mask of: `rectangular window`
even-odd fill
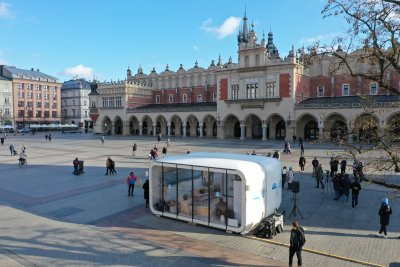
[[[49,118],[49,111],[44,111],[44,116],[45,118]]]
[[[349,84],[342,84],[342,96],[349,96],[350,92],[350,88]]]
[[[103,105],[103,107],[108,107],[109,105],[108,106],[109,102],[108,104],[108,98],[107,97],[103,97],[102,99]]]
[[[115,103],[116,107],[122,107],[122,97],[120,96],[116,97],[115,98]]]
[[[67,109],[63,109],[63,116],[66,117],[68,113],[67,114]]]
[[[44,94],[44,98],[45,100],[49,100],[49,94],[45,93],[47,94]]]
[[[202,102],[202,95],[198,95],[197,100],[197,102]]]
[[[11,103],[10,102],[10,99],[7,95],[4,99],[4,103],[7,104]]]
[[[217,101],[217,93],[215,93],[217,92],[213,93],[213,102]]]
[[[110,97],[109,100],[109,106],[111,107],[115,107],[115,98],[114,97]]]
[[[173,103],[174,101],[174,99],[173,94],[169,94],[169,103]]]
[[[32,90],[32,84],[26,84],[26,89],[28,90]]]
[[[36,102],[36,108],[41,108],[42,105],[41,104],[43,103],[39,102]]]
[[[183,94],[182,97],[182,101],[183,103],[187,103],[187,94]]]
[[[72,105],[75,106],[75,100],[72,100]]]
[[[156,104],[160,104],[160,95],[156,95]]]
[[[24,117],[25,115],[24,110],[18,110],[18,117]]]
[[[48,91],[48,87],[49,86],[45,85],[43,86],[43,90],[47,92]]]
[[[52,111],[52,118],[57,118],[57,111]]]
[[[257,94],[258,84],[256,83],[248,83],[250,84],[246,84],[246,98],[249,99],[253,99],[257,98]]]
[[[24,101],[18,101],[18,107],[24,107]]]
[[[51,92],[55,92],[56,91],[56,87],[54,86],[50,86],[50,88]]]
[[[266,97],[269,98],[278,98],[279,96],[276,86],[276,82],[267,82],[266,85]]]
[[[37,83],[34,87],[36,91],[39,91],[40,89],[40,87]]]
[[[30,92],[28,92],[27,98],[30,99],[34,98],[33,97],[32,93]]]
[[[18,89],[23,89],[23,83],[19,82],[18,85]]]
[[[94,108],[96,107],[96,101],[93,100],[91,103],[91,107]]]
[[[236,100],[239,99],[239,85],[237,84],[233,85],[231,87],[232,92],[231,90],[231,98],[232,100]]]
[[[36,99],[41,99],[41,94],[40,93],[36,93]]]
[[[378,91],[378,84],[376,82],[372,82],[370,85],[370,95],[377,95]]]
[[[52,94],[52,100],[57,100],[57,98],[56,94]]]
[[[88,105],[88,101],[86,100],[84,100],[84,106],[87,106]]]
[[[24,92],[20,91],[18,91],[18,98],[24,98]]]
[[[52,104],[52,108],[55,109],[57,108],[57,102],[53,102]]]
[[[88,117],[88,110],[84,110],[84,117]]]
[[[50,106],[49,102],[44,102],[44,108],[49,108]]]
[[[37,118],[41,118],[42,116],[42,112],[40,111],[36,111],[36,116]]]
[[[72,116],[75,116],[76,114],[76,110],[74,109],[72,109]]]
[[[9,108],[5,108],[4,112],[5,116],[10,116],[10,109]]]
[[[27,107],[33,107],[33,102],[27,102]]]
[[[318,86],[317,89],[317,97],[323,97],[324,95],[324,86]]]

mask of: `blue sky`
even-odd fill
[[[249,22],[254,21],[254,28],[261,40],[263,31],[267,34],[271,28],[274,35],[274,41],[281,55],[285,57],[293,44],[296,49],[315,40],[329,41],[333,37],[344,30],[344,22],[337,18],[322,19],[321,11],[327,0],[283,0],[279,1],[265,0],[213,0],[191,1],[184,0],[168,1],[155,0],[151,1],[133,1],[123,0],[105,1],[83,0],[0,0],[0,63],[28,69],[32,67],[59,78],[61,82],[69,79],[76,75],[90,79],[95,75],[100,81],[122,79],[126,78],[126,70],[129,65],[135,74],[140,64],[145,73],[149,73],[154,66],[159,73],[169,64],[170,70],[178,70],[180,63],[187,69],[193,67],[196,59],[201,67],[208,67],[212,59],[217,61],[219,53],[224,63],[232,56],[233,61],[237,63],[237,32],[241,25],[246,2]]]

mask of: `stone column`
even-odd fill
[[[224,126],[221,122],[220,124],[217,124],[217,138],[219,139],[223,139],[225,138],[224,131]]]
[[[182,137],[186,137],[186,122],[184,121],[182,121],[182,131],[183,129]]]
[[[203,123],[201,120],[199,123],[199,136],[200,138],[203,137]]]
[[[139,135],[142,136],[143,134],[143,127],[141,121],[139,124]]]
[[[167,136],[171,136],[171,122],[167,122]]]
[[[267,140],[267,123],[266,125],[265,121],[263,121],[262,126],[262,140]]]
[[[353,135],[354,135],[352,126],[348,124],[347,127],[347,143],[353,143]]]
[[[245,124],[242,123],[240,124],[241,132],[240,140],[245,140]]]
[[[124,125],[122,135],[129,135],[130,133],[129,125],[129,121],[124,121],[123,124]]]
[[[153,123],[153,136],[157,136],[156,129],[156,123]]]
[[[111,135],[114,135],[115,133],[115,125],[114,121],[111,125],[111,127],[110,131]]]

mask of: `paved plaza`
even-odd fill
[[[165,138],[159,144],[154,137],[122,137],[106,136],[104,145],[98,135],[74,133],[69,134],[53,133],[51,142],[45,140],[43,133],[34,135],[9,135],[4,145],[0,147],[0,266],[287,266],[289,237],[291,220],[297,219],[306,231],[306,245],[303,254],[304,266],[363,266],[362,262],[368,266],[400,266],[400,202],[390,190],[363,182],[359,207],[353,211],[350,202],[333,201],[333,191],[317,189],[310,173],[312,157],[317,156],[326,170],[331,153],[340,153],[340,148],[333,145],[305,143],[306,173],[298,173],[299,148],[293,146],[293,155],[282,155],[282,164],[296,169],[295,180],[300,181],[300,191],[297,196],[299,209],[304,220],[298,212],[296,217],[288,218],[293,205],[291,192],[285,189],[281,207],[285,212],[285,231],[274,238],[273,243],[228,233],[218,230],[154,216],[144,208],[143,190],[135,187],[135,196],[128,198],[125,178],[132,169],[142,180],[149,165],[147,156],[151,147],[156,144],[161,148],[165,143]],[[276,141],[232,140],[219,140],[203,138],[171,138],[171,147],[168,151],[169,155],[184,154],[189,149],[194,152],[199,151],[244,153],[254,150],[261,156],[278,149],[282,150],[283,143]],[[392,196],[391,203],[393,210],[387,239],[376,237],[379,227],[378,211],[382,197]],[[19,151],[24,143],[27,148],[28,166],[20,167],[17,163],[17,156],[10,156],[8,148],[12,142]],[[84,161],[84,175],[73,176],[72,160],[76,157]],[[105,165],[108,155],[116,162],[117,174],[105,176]],[[138,145],[137,157],[132,157],[133,139]]]

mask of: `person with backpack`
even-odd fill
[[[352,208],[355,209],[355,208],[358,204],[358,198],[360,189],[361,191],[361,186],[357,179],[358,178],[354,178],[354,182],[352,184],[351,182],[351,187],[350,187],[352,191]]]
[[[147,178],[146,181],[143,185],[144,193],[144,198],[146,202],[146,206],[144,207],[149,208],[149,181]]]
[[[378,213],[380,217],[380,221],[381,227],[379,231],[379,234],[382,234],[383,231],[384,235],[383,238],[387,238],[387,235],[386,226],[389,225],[389,220],[391,213],[392,215],[392,210],[390,206],[389,207],[389,202],[388,198],[384,198],[382,202],[381,207]]]
[[[302,265],[302,258],[301,254],[302,248],[304,245],[306,241],[304,233],[304,228],[300,227],[298,222],[293,222],[292,224],[292,228],[290,236],[289,258],[289,267],[293,266],[292,265],[294,254],[298,255],[297,256],[298,262],[298,266],[301,267]]]
[[[315,156],[312,162],[313,170],[312,176],[315,177],[316,177],[317,172],[319,164],[319,162]]]
[[[126,181],[128,186],[128,197],[130,196],[134,196],[134,190],[135,182],[137,181],[137,177],[135,176],[134,172],[130,172],[130,174],[128,176]]]
[[[162,150],[163,157],[166,157],[167,155],[167,148],[165,145]]]
[[[302,154],[299,159],[299,164],[301,172],[304,172],[304,168],[306,164],[306,160],[304,156]]]

